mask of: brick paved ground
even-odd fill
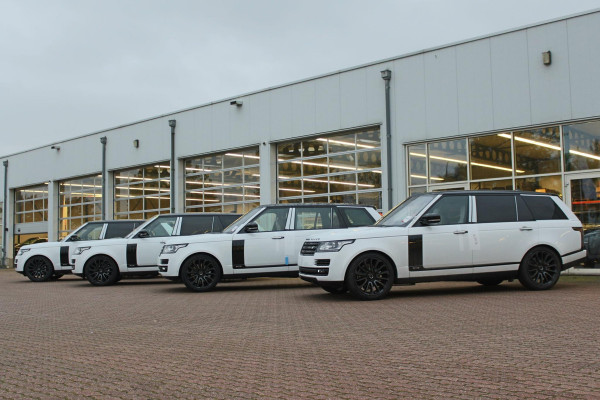
[[[297,279],[263,279],[219,285],[214,292],[203,294],[190,293],[181,285],[158,279],[124,281],[113,287],[97,288],[73,276],[54,282],[35,284],[10,270],[0,270],[0,399],[28,398],[178,398],[245,399],[296,398],[329,399],[347,398],[500,399],[600,399],[600,278],[563,277],[555,289],[545,292],[528,292],[515,282],[491,289],[468,283],[440,283],[395,288],[387,300],[376,302],[358,302],[347,296],[334,296]]]

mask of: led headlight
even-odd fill
[[[21,248],[18,253],[18,257],[20,255],[22,255],[27,252],[31,250],[30,248]]]
[[[85,246],[83,247],[77,247],[74,251],[73,255],[79,255],[83,253],[85,251],[90,249],[90,246]]]
[[[340,251],[342,247],[348,244],[354,243],[355,240],[341,240],[337,241],[329,241],[321,242],[318,247],[316,251],[317,252],[336,252]]]
[[[186,243],[184,244],[177,244],[167,245],[163,246],[161,253],[162,254],[173,254],[175,253],[180,249],[187,246],[188,244]]]

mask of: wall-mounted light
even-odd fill
[[[550,65],[551,65],[552,60],[551,57],[551,51],[545,51],[547,52],[542,52],[542,56],[543,64],[547,66]]]
[[[230,100],[230,105],[234,105],[238,107],[241,107],[243,105],[243,101],[241,100],[232,100],[231,102]]]
[[[140,143],[139,139],[135,139],[134,138],[133,143],[134,148],[139,148],[139,143]]]
[[[387,81],[391,80],[391,76],[392,74],[391,70],[387,69],[382,71],[381,70],[381,75],[382,79],[386,80]]]
[[[51,145],[51,149],[53,149],[57,151],[60,151],[60,146],[53,145],[52,147]]]

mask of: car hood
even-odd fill
[[[404,227],[374,226],[369,226],[367,227],[361,227],[345,229],[339,229],[323,230],[316,233],[307,238],[306,241],[330,241],[337,240],[360,239],[368,238],[373,239],[394,236],[402,236],[408,234],[408,229]]]
[[[21,246],[20,249],[41,249],[46,248],[59,247],[65,245],[65,243],[63,242],[45,242],[41,243],[37,243]]]
[[[184,236],[176,236],[165,239],[165,244],[181,244],[185,243],[189,244],[200,243],[207,243],[225,241],[231,241],[234,234],[228,233],[207,233],[205,234],[194,235]]]
[[[118,244],[127,244],[128,240],[123,238],[111,238],[113,239],[95,240],[83,241],[71,242],[77,247],[83,247],[92,246],[96,247],[101,246],[110,246]]]

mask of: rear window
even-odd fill
[[[376,221],[365,209],[361,208],[356,208],[340,207],[339,210],[346,218],[348,222],[348,227],[355,227],[371,225]]]
[[[120,222],[118,223],[108,223],[107,229],[105,235],[105,239],[116,238],[121,238],[126,236],[138,226],[143,222]]]
[[[208,233],[213,231],[213,216],[183,216],[181,223],[180,234],[181,236],[190,235],[194,235]]]
[[[554,201],[553,199],[547,196],[535,196],[521,195],[522,199],[524,200],[528,207],[531,211],[535,220],[545,220],[568,219],[564,213]]]
[[[517,221],[517,212],[515,196],[511,195],[502,196],[486,195],[476,196],[477,220],[478,223],[486,223],[509,222]]]

